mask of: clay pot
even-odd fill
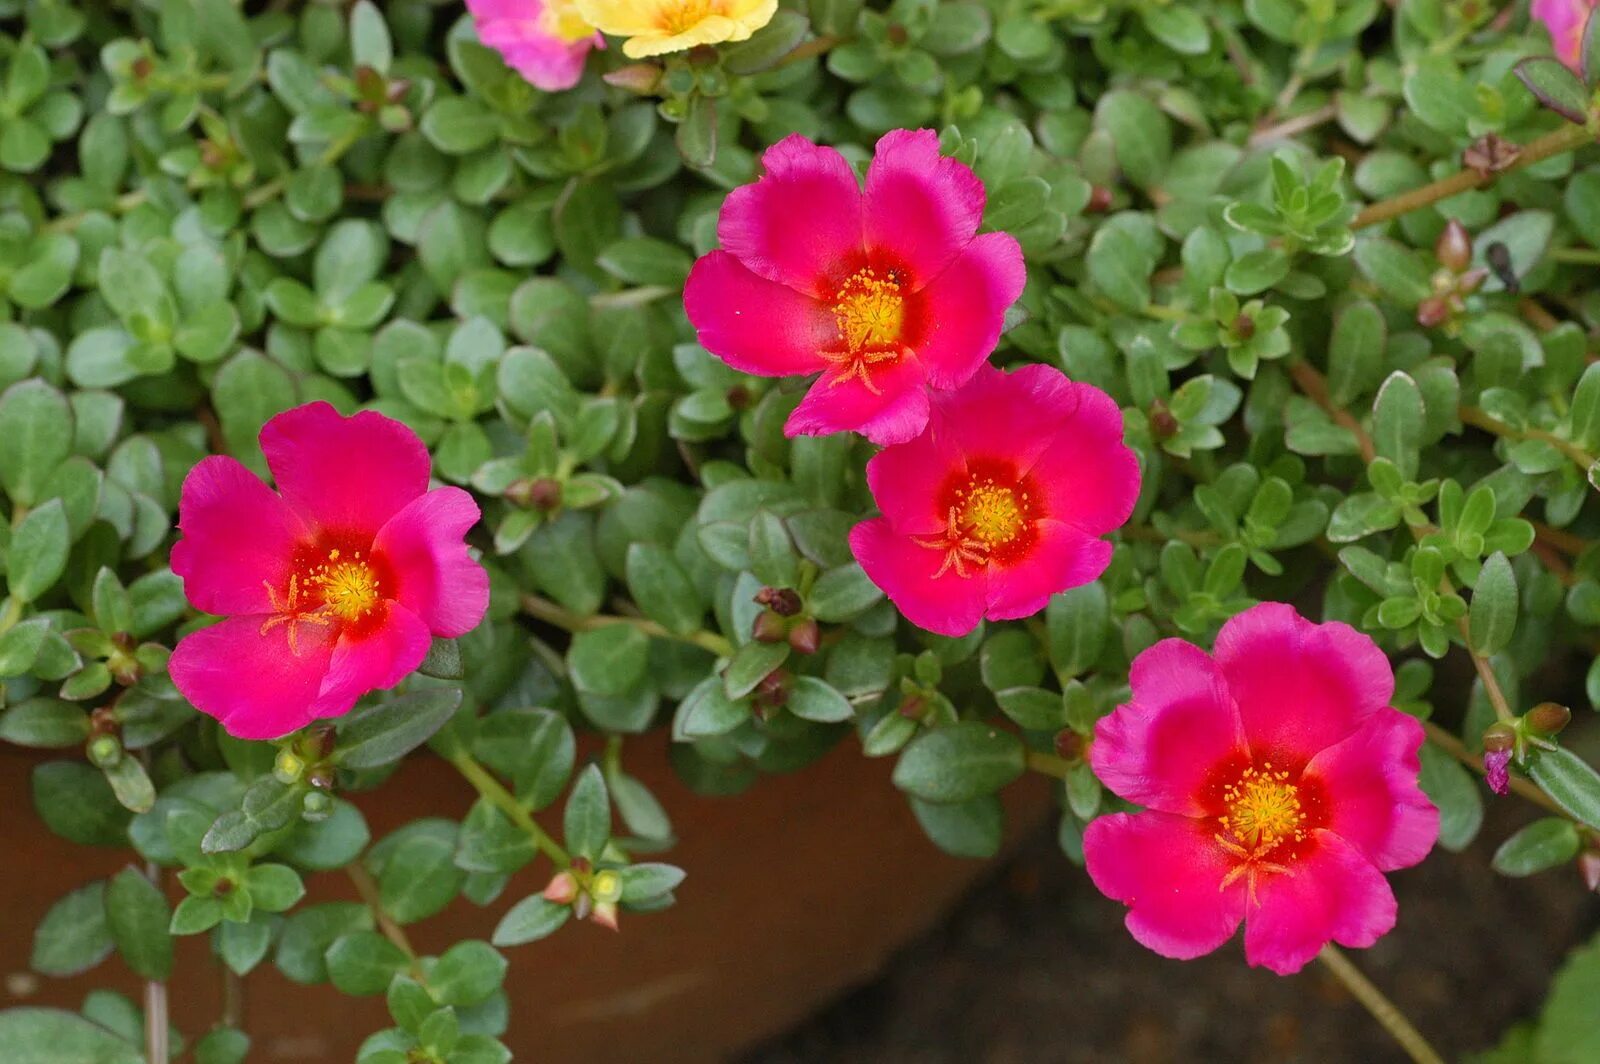
[[[801,773],[765,778],[738,798],[705,798],[689,792],[668,768],[664,734],[629,742],[628,765],[664,803],[681,838],[668,858],[689,871],[676,906],[660,914],[624,915],[619,934],[591,924],[570,924],[548,940],[508,950],[511,1027],[505,1038],[519,1060],[715,1061],[787,1028],[848,987],[871,977],[895,950],[932,924],[988,866],[945,856],[927,841],[888,778],[889,762],[866,760],[848,743]],[[37,758],[19,750],[0,749],[0,848],[10,864],[5,880],[6,920],[0,930],[9,1004],[52,1004],[75,1008],[89,989],[112,986],[138,999],[139,983],[115,957],[85,975],[64,981],[23,975],[35,924],[62,893],[96,877],[112,874],[131,858],[131,851],[93,850],[50,835],[32,811],[28,777]],[[254,1038],[252,1061],[346,1062],[366,1035],[391,1024],[381,998],[350,998],[327,987],[290,984],[268,961],[246,979],[244,1025]],[[376,837],[422,815],[464,816],[474,795],[449,766],[430,757],[417,757],[381,789],[359,799]],[[204,1032],[221,1012],[221,969],[201,936],[181,941],[171,995],[174,1020],[185,1033]],[[518,875],[497,902],[484,911],[459,898],[444,914],[407,928],[419,952],[436,953],[464,937],[487,938],[506,907],[544,884],[549,868],[541,863]],[[1034,776],[1008,789],[1010,839],[1040,822],[1051,804],[1047,782]],[[309,877],[312,900],[356,897],[346,877],[332,872]]]

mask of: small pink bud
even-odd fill
[[[554,876],[543,891],[542,896],[548,901],[561,905],[570,905],[579,897],[579,887],[576,879],[570,872],[564,871]]]
[[[594,904],[590,919],[595,923],[614,931],[618,931],[618,906],[616,902],[599,902]]]
[[[661,67],[651,63],[632,63],[617,68],[602,75],[603,80],[608,84],[641,95],[648,95],[655,92],[659,84],[662,73]]]
[[[1581,853],[1577,862],[1579,871],[1587,887],[1591,892],[1600,893],[1600,851],[1589,849]]]
[[[803,603],[798,593],[791,588],[781,588],[763,587],[755,597],[754,601],[769,608],[779,616],[790,617],[800,613]]]
[[[807,655],[816,653],[820,646],[820,627],[814,619],[807,617],[796,621],[788,634],[788,642],[794,651]]]
[[[1509,775],[1508,766],[1512,755],[1510,750],[1486,751],[1483,756],[1486,783],[1495,794],[1503,796],[1509,793]]]
[[[1086,753],[1086,743],[1082,736],[1068,728],[1058,732],[1054,739],[1054,745],[1057,755],[1069,761],[1080,760]]]
[[[1525,715],[1524,719],[1530,731],[1539,736],[1547,737],[1559,734],[1571,720],[1571,710],[1564,706],[1553,702],[1545,702],[1536,706]]]
[[[1169,439],[1176,434],[1181,426],[1164,401],[1158,398],[1152,402],[1148,415],[1148,420],[1152,433],[1157,440]]]
[[[1466,229],[1459,221],[1451,219],[1437,239],[1434,250],[1437,261],[1447,269],[1456,274],[1462,273],[1469,267],[1472,257],[1472,238]]]
[[[1451,309],[1447,300],[1438,296],[1433,296],[1424,300],[1418,305],[1416,316],[1417,323],[1425,328],[1433,328],[1445,322],[1451,316]]]
[[[776,643],[782,641],[786,634],[786,624],[784,620],[770,609],[765,610],[756,617],[752,626],[752,636],[757,642],[768,643]]]

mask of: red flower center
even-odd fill
[[[1287,872],[1289,864],[1302,857],[1312,844],[1312,831],[1323,822],[1321,789],[1295,771],[1283,768],[1267,760],[1238,769],[1236,764],[1220,772],[1217,784],[1209,789],[1222,812],[1215,817],[1217,829],[1214,838],[1218,845],[1238,862],[1222,880],[1223,890],[1242,878],[1246,880],[1251,904],[1256,904],[1256,881],[1261,874]]]
[[[273,612],[259,628],[262,635],[285,625],[290,652],[298,657],[300,625],[341,632],[352,629],[360,631],[379,621],[378,608],[385,598],[393,597],[394,582],[386,564],[369,550],[356,549],[348,544],[334,546],[325,542],[307,546],[297,554],[296,564],[284,589],[264,583]]]
[[[895,362],[901,355],[906,323],[906,301],[900,271],[893,269],[880,270],[867,265],[851,274],[837,290],[832,304],[840,349],[821,352],[822,357],[837,367],[832,386],[857,378],[875,395],[879,392],[870,375],[872,366]]]
[[[1042,515],[1028,477],[1020,477],[1007,461],[970,459],[966,469],[952,476],[941,492],[939,502],[947,517],[946,527],[938,537],[913,537],[918,546],[945,551],[945,559],[935,578],[953,568],[963,578],[993,561],[1007,565],[1027,554],[1035,539],[1035,523]]]

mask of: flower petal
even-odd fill
[[[867,175],[863,216],[866,245],[870,250],[883,250],[913,272],[912,290],[919,290],[937,278],[973,238],[981,221],[985,203],[984,185],[965,164],[940,155],[938,136],[931,130],[901,130],[888,131],[879,140]]]
[[[966,382],[994,351],[1003,329],[1006,310],[1019,298],[1027,278],[1021,250],[1015,239],[1006,233],[988,233],[971,240],[936,278],[912,298],[918,304],[916,319],[923,323],[915,347],[927,370],[932,387],[952,390]]]
[[[1051,440],[1032,467],[1033,481],[1040,486],[1045,514],[1075,526],[1092,535],[1102,535],[1122,526],[1134,511],[1143,477],[1136,452],[1124,443],[1122,415],[1114,400],[1098,389],[1082,382],[1069,382],[1063,413]]]
[[[210,456],[195,465],[183,481],[178,523],[182,536],[171,550],[171,567],[184,581],[185,592],[192,605],[205,612],[226,615],[272,611],[268,587],[286,586],[296,548],[310,536],[296,512],[242,464],[229,456]]]
[[[395,575],[397,590],[394,597],[435,634],[446,637],[461,636],[479,624],[488,606],[489,582],[486,570],[469,555],[463,536],[478,520],[481,512],[469,493],[459,488],[449,487],[432,490],[414,500],[386,523],[373,542],[373,551],[381,555]]]
[[[739,371],[762,376],[802,375],[815,372],[825,364],[818,351],[837,338],[838,331],[832,315],[817,301],[785,285],[759,277],[726,251],[712,251],[695,262],[684,288],[685,313],[698,332],[699,341],[708,351]]]
[[[1080,401],[1076,389],[1089,386],[1075,385],[1057,369],[1041,364],[1032,364],[1007,372],[984,363],[960,389],[934,394],[933,430],[968,457],[999,457],[1022,474],[1034,467],[1063,424],[1073,417]]]
[[[874,500],[894,531],[902,535],[934,536],[946,531],[949,514],[939,506],[939,492],[946,479],[965,470],[965,459],[946,438],[935,432],[925,432],[911,440],[881,450],[868,461],[866,468],[867,483]]]
[[[1132,663],[1130,675],[1131,699],[1097,723],[1089,754],[1094,773],[1107,788],[1125,800],[1162,812],[1195,817],[1217,815],[1216,802],[1204,793],[1207,781],[1219,765],[1248,758],[1242,724],[1219,667],[1203,650],[1181,639],[1165,639],[1144,650]]]
[[[859,378],[842,378],[830,371],[816,381],[785,424],[785,435],[824,435],[841,431],[855,431],[881,447],[904,442],[917,436],[927,425],[930,406],[922,367],[914,357],[903,356],[892,364],[884,364],[872,371],[870,388]]]
[[[1393,692],[1393,673],[1387,659],[1370,638],[1339,622],[1316,624],[1298,615],[1292,607],[1281,603],[1262,603],[1231,618],[1220,631],[1213,652],[1230,686],[1255,757],[1300,768],[1318,752],[1353,733],[1370,716],[1389,703]]]
[[[345,418],[326,402],[313,402],[282,413],[269,420],[260,434],[261,449],[286,501],[319,530],[373,536],[393,514],[427,490],[431,462],[426,447],[409,426],[370,410]]]
[[[1313,833],[1314,845],[1283,873],[1260,875],[1255,888],[1257,904],[1246,915],[1245,949],[1247,962],[1286,976],[1302,969],[1330,940],[1356,949],[1371,945],[1394,926],[1398,907],[1388,881],[1357,848],[1329,830]]]
[[[1417,786],[1420,769],[1419,751],[1425,737],[1421,724],[1403,712],[1387,707],[1378,710],[1356,733],[1319,753],[1305,769],[1305,778],[1319,782],[1325,794],[1326,828],[1353,844],[1381,871],[1414,866],[1426,856],[1439,836],[1439,812]]]
[[[830,298],[841,281],[862,260],[862,203],[857,178],[847,159],[833,148],[820,146],[799,134],[792,134],[767,149],[762,158],[765,173],[757,182],[736,188],[726,196],[719,218],[718,236],[721,246],[757,275],[818,298]]]
[[[936,576],[944,561],[944,552],[920,546],[907,537],[894,533],[886,520],[879,518],[857,524],[850,534],[851,551],[868,576],[891,600],[907,619],[927,631],[958,638],[974,630],[982,619],[985,583],[981,571],[963,578],[952,568]]]
[[[1096,580],[1109,564],[1114,550],[1110,543],[1090,536],[1075,527],[1047,518],[1036,523],[1034,541],[1025,554],[1008,564],[989,563],[986,617],[993,620],[1009,620],[1031,616],[1044,608],[1052,595]]]
[[[426,624],[413,612],[397,602],[389,601],[382,621],[359,635],[348,630],[339,637],[315,701],[310,708],[311,715],[318,719],[339,716],[349,711],[360,697],[373,690],[392,688],[409,675],[422,663],[431,644],[431,637]]]
[[[1088,825],[1084,837],[1084,854],[1088,873],[1098,889],[1108,897],[1130,907],[1125,922],[1134,939],[1160,955],[1176,959],[1191,959],[1215,950],[1232,936],[1244,915],[1245,893],[1242,881],[1221,888],[1231,864],[1204,822],[1160,812],[1135,814],[1118,813],[1098,817]]]
[[[330,626],[304,622],[293,623],[266,614],[235,616],[182,638],[169,661],[168,670],[179,691],[200,711],[217,719],[228,733],[238,739],[275,739],[306,725],[313,719],[311,710],[333,654],[333,634]]]

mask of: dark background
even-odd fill
[[[945,924],[896,957],[883,978],[844,997],[798,1029],[744,1057],[743,1064],[807,1062],[981,1062],[1400,1061],[1406,1059],[1386,1034],[1318,962],[1288,978],[1245,966],[1239,936],[1211,956],[1190,962],[1169,961],[1140,947],[1121,926],[1123,908],[1099,895],[1082,870],[1070,864],[1044,831],[970,896]],[[1497,844],[1539,813],[1513,796],[1492,801],[1483,831],[1466,854],[1433,853],[1421,866],[1390,876],[1400,904],[1398,928],[1370,949],[1345,952],[1415,1023],[1447,1060],[1492,1047],[1511,1023],[1536,1014],[1551,976],[1567,953],[1600,926],[1600,907],[1570,866],[1518,881],[1500,876],[1488,867]]]

